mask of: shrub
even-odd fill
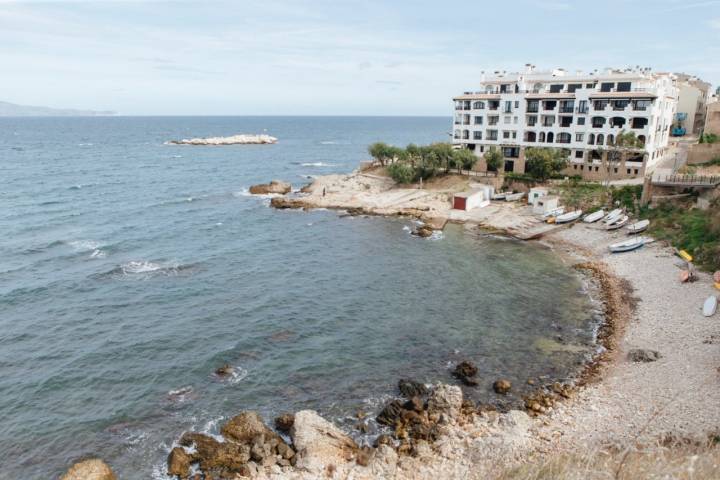
[[[560,149],[541,147],[530,147],[525,151],[526,163],[526,171],[533,177],[543,181],[556,175],[566,168],[567,164],[567,151]]]
[[[403,184],[413,183],[418,176],[418,170],[409,163],[397,162],[387,166],[388,172],[392,179],[398,183]]]

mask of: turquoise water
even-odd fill
[[[366,145],[379,139],[400,145],[446,140],[449,118],[230,118],[120,118],[0,119],[0,449],[3,453],[0,479],[52,479],[78,458],[98,455],[110,463],[122,479],[163,478],[164,459],[173,440],[188,428],[214,432],[221,420],[244,409],[257,409],[268,419],[280,411],[314,408],[344,425],[358,408],[373,412],[391,394],[399,377],[452,382],[448,366],[468,357],[480,367],[481,386],[467,393],[480,401],[496,400],[488,387],[499,376],[510,378],[520,391],[529,377],[563,379],[572,376],[593,346],[591,333],[597,317],[580,278],[543,247],[468,233],[462,226],[450,226],[439,239],[421,239],[410,236],[411,219],[343,217],[332,211],[274,211],[265,199],[247,195],[248,186],[277,177],[301,186],[309,176],[349,171],[365,158]],[[279,137],[278,145],[201,147],[163,145],[169,139],[262,132]],[[574,352],[547,349],[547,340],[559,338],[582,349]],[[212,372],[226,362],[236,367],[235,377],[220,380]]]

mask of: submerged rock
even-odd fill
[[[294,415],[290,413],[285,413],[275,418],[274,423],[277,430],[285,433],[289,433],[294,423]]]
[[[231,365],[227,364],[225,364],[215,370],[215,374],[222,377],[225,376],[232,375],[234,371],[234,369]]]
[[[478,369],[476,365],[469,361],[463,361],[457,364],[453,372],[454,376],[462,381],[465,385],[472,386],[477,386],[479,382],[475,377],[478,373]]]
[[[62,476],[60,480],[118,480],[111,469],[106,463],[99,459],[89,459],[75,464]]]
[[[273,180],[267,184],[260,184],[251,186],[249,190],[250,194],[286,194],[290,192],[292,188],[291,184],[278,180]]]
[[[647,349],[633,349],[628,352],[628,357],[631,361],[636,362],[653,362],[663,357],[658,351]]]
[[[506,394],[510,391],[512,386],[510,381],[505,379],[499,379],[493,383],[493,389],[496,393],[501,394]]]
[[[416,397],[421,397],[426,396],[429,392],[428,388],[424,384],[411,379],[401,379],[398,383],[398,388],[401,394],[405,397],[409,399]]]
[[[416,236],[424,238],[431,237],[434,231],[433,228],[429,225],[428,224],[424,224],[419,226],[411,233]]]

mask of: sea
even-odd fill
[[[399,146],[447,141],[452,119],[443,117],[146,117],[42,118],[0,118],[0,479],[44,480],[57,477],[75,461],[95,456],[106,460],[121,479],[165,479],[165,459],[174,442],[187,429],[215,434],[224,421],[243,410],[258,410],[269,423],[279,413],[313,408],[364,442],[381,430],[370,421],[367,434],[356,430],[358,410],[373,416],[394,395],[399,378],[458,384],[451,374],[452,365],[466,358],[478,364],[480,385],[464,391],[477,402],[517,405],[531,378],[543,383],[572,379],[597,347],[594,333],[601,318],[590,284],[549,249],[534,242],[523,243],[454,224],[429,239],[411,236],[414,219],[346,216],[338,210],[280,211],[269,208],[269,197],[249,195],[248,187],[277,178],[291,182],[296,190],[321,174],[347,174],[368,158],[367,145],[379,140]],[[166,144],[171,139],[265,132],[280,139],[275,145],[195,146]],[[500,377],[512,380],[514,394],[502,399],[492,392],[491,383]],[[213,372],[228,363],[234,374],[222,378]]]

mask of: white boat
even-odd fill
[[[610,245],[609,250],[613,253],[617,253],[631,251],[639,248],[643,246],[649,240],[645,237],[641,236],[637,237]]]
[[[622,210],[620,209],[615,209],[607,214],[602,220],[603,222],[608,223],[612,222],[614,220],[619,218],[622,214]]]
[[[605,213],[602,209],[595,212],[588,214],[583,218],[583,222],[588,223],[593,223],[599,220],[604,217]]]
[[[565,210],[564,207],[558,207],[547,212],[542,215],[543,218],[556,217],[563,214]]]
[[[499,192],[501,193],[497,193],[491,196],[491,200],[504,200],[508,194],[507,192]]]
[[[606,227],[607,230],[614,230],[622,228],[622,227],[628,223],[629,219],[630,218],[626,215],[622,215],[622,216],[615,220],[614,220],[609,224]]]
[[[582,210],[574,210],[576,211],[569,212],[562,215],[557,216],[555,223],[567,223],[572,222],[578,219],[582,214]]]
[[[523,192],[519,193],[507,194],[504,199],[509,202],[510,201],[514,201],[522,199],[525,195],[525,194],[526,193]]]
[[[650,223],[650,220],[645,219],[647,220],[642,220],[638,222],[631,224],[627,226],[628,234],[636,234],[645,231],[648,227]]]
[[[704,302],[703,307],[703,316],[709,317],[713,315],[716,311],[718,302],[716,296],[712,295],[707,298]]]

